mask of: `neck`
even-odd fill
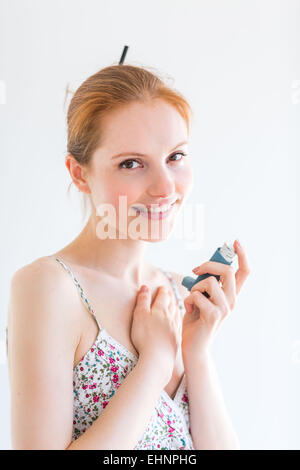
[[[140,240],[134,240],[130,238],[123,239],[119,239],[117,229],[115,239],[110,238],[100,239],[97,235],[96,229],[97,221],[92,213],[86,225],[78,236],[67,248],[66,253],[74,256],[78,262],[88,268],[96,270],[118,280],[124,280],[135,285],[140,285],[144,278],[145,268],[144,255],[146,246],[144,241]]]

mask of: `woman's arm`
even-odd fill
[[[197,358],[196,356],[191,354],[187,355],[183,354],[183,359],[189,402],[190,424],[191,433],[194,445],[196,450],[225,449],[240,449],[238,437],[233,427],[228,413],[226,408],[219,381],[218,382],[217,371],[212,357],[209,353],[204,357]],[[174,279],[183,300],[189,295],[189,292],[181,283],[183,276],[177,273],[171,273]]]
[[[11,279],[8,315],[8,358],[11,404],[11,436],[13,449],[63,449],[68,446],[72,435],[73,405],[72,374],[74,355],[79,339],[75,327],[78,323],[76,316],[76,305],[70,301],[68,286],[56,268],[49,263],[38,260],[18,270]],[[69,308],[65,299],[69,299]]]
[[[83,449],[133,449],[141,437],[149,422],[159,395],[169,379],[156,363],[144,356],[123,382],[97,420],[78,438],[72,443],[73,409],[73,366],[75,350],[79,342],[80,334],[78,327],[78,303],[80,299],[74,293],[74,283],[68,284],[57,268],[38,260],[17,271],[12,278],[8,316],[8,360],[11,395],[11,425],[12,447],[16,449],[60,449],[64,450]]]
[[[125,379],[99,417],[86,431],[67,448],[67,450],[94,449],[98,450],[133,449],[141,438],[148,425],[156,403],[163,389],[168,382],[169,378],[165,379],[163,375],[159,372],[159,363],[154,364],[151,359],[141,358],[133,369]]]
[[[182,356],[184,364],[189,401],[190,419],[190,427],[195,449],[200,450],[240,450],[240,445],[237,435],[233,427],[225,405],[213,358],[209,354],[206,358],[186,357]]]

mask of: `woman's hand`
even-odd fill
[[[137,296],[136,303],[133,313],[133,318],[131,330],[131,339],[141,358],[147,357],[152,362],[158,373],[162,373],[168,378],[167,383],[171,378],[178,349],[180,347],[182,318],[176,303],[174,297],[169,289],[163,286],[159,286],[153,301],[151,305],[151,294],[150,290],[146,285],[146,290],[140,289]]]
[[[239,267],[235,274],[232,265],[227,265],[217,262],[209,261],[192,270],[198,275],[207,273],[220,275],[220,282],[213,276],[208,277],[198,282],[192,287],[190,295],[185,298],[184,302],[186,313],[183,318],[182,329],[182,351],[183,357],[191,356],[195,357],[206,356],[210,351],[211,342],[224,319],[235,307],[237,296],[250,272],[247,256],[243,247],[235,239],[234,248],[238,256],[238,263]],[[206,291],[210,297],[208,298],[201,292]]]

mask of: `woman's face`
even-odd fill
[[[159,241],[169,236],[174,225],[176,216],[183,202],[190,192],[193,182],[193,174],[188,154],[188,139],[186,123],[179,113],[172,106],[161,100],[154,100],[149,103],[134,102],[123,108],[113,111],[107,116],[103,125],[104,134],[102,144],[93,154],[90,168],[86,177],[91,192],[90,196],[99,216],[104,216],[109,226],[117,229],[116,234],[122,233],[122,238],[127,237],[148,241]],[[137,207],[146,210],[147,205],[158,209],[160,204],[171,206],[170,210],[159,214],[147,211],[138,212],[132,208]],[[114,212],[104,212],[98,209],[103,204],[108,204],[112,206]],[[123,196],[122,204],[120,197]],[[102,222],[99,227],[103,228]]]

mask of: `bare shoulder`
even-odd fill
[[[53,258],[45,256],[37,259],[30,263],[18,269],[13,275],[10,282],[10,294],[8,314],[8,327],[13,324],[11,320],[24,322],[25,326],[30,324],[33,331],[41,325],[41,322],[46,325],[50,326],[50,324],[55,328],[60,328],[64,325],[67,325],[74,342],[78,344],[80,334],[77,326],[78,324],[75,317],[78,310],[78,300],[74,289],[75,287],[70,277]]]
[[[19,297],[21,295],[26,297],[29,295],[33,295],[32,302],[41,302],[46,301],[50,303],[56,300],[61,301],[67,298],[68,290],[68,286],[67,277],[63,270],[53,258],[45,256],[37,259],[30,263],[18,269],[13,275],[10,282],[11,293]],[[61,295],[64,290],[66,294],[61,297]]]
[[[8,314],[8,363],[11,397],[11,425],[12,445],[14,449],[66,449],[71,440],[73,408],[73,367],[74,355],[78,342],[78,328],[76,302],[78,296],[74,295],[74,286],[68,274],[53,258],[42,257],[18,269],[11,278]]]
[[[183,300],[191,293],[182,285],[182,281],[185,276],[185,275],[178,273],[170,271],[169,271],[175,282],[181,296]]]
[[[39,258],[28,264],[18,269],[13,275],[11,279],[11,287],[17,289],[22,289],[24,290],[29,289],[32,291],[36,291],[38,298],[46,294],[47,296],[47,300],[51,300],[53,298],[58,298],[60,293],[64,292],[63,299],[68,299],[68,292],[72,285],[72,295],[74,291],[73,282],[68,274],[54,258],[46,256]]]
[[[13,275],[11,279],[11,283],[14,284],[22,281],[22,283],[29,283],[33,280],[40,278],[41,281],[54,280],[58,281],[63,278],[59,274],[59,270],[58,270],[54,259],[50,257],[45,256],[39,258],[28,264],[18,269]]]

